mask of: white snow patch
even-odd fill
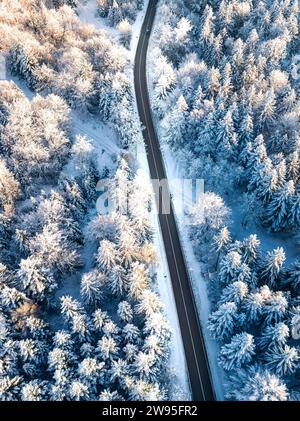
[[[20,79],[16,76],[14,76],[10,74],[8,74],[7,80],[10,81],[14,82],[16,86],[20,89],[28,100],[31,101],[36,94],[36,93],[29,88],[28,87],[25,82],[25,81]]]
[[[106,19],[99,16],[98,11],[97,0],[80,0],[80,1],[77,7],[77,11],[80,21],[84,23],[92,25],[97,29],[105,29],[116,42],[119,38],[119,32],[113,27],[109,26]]]
[[[117,154],[120,152],[120,148],[118,145],[118,138],[116,132],[106,124],[102,122],[99,118],[90,116],[87,118],[74,110],[72,113],[73,121],[73,132],[75,136],[78,135],[85,136],[93,141],[94,147],[101,150],[101,155],[103,150],[111,154]]]

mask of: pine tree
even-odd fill
[[[299,260],[295,260],[291,266],[292,267],[289,267],[286,273],[286,283],[296,292],[300,291],[299,290],[300,282],[300,262]]]
[[[160,312],[162,309],[162,304],[160,298],[157,293],[154,292],[147,288],[143,290],[138,298],[138,304],[136,305],[136,309],[137,313],[142,314],[146,317],[146,318],[150,316],[151,314]]]
[[[85,302],[89,305],[97,306],[102,299],[103,295],[103,289],[105,285],[106,281],[106,276],[104,275],[95,268],[92,272],[86,273],[82,276],[81,283],[81,294]]]
[[[131,382],[129,389],[129,395],[131,400],[136,401],[164,401],[166,398],[166,393],[164,389],[161,389],[158,383],[150,383],[143,380],[138,380],[134,382]]]
[[[138,343],[138,339],[140,336],[140,332],[138,328],[138,327],[131,323],[127,323],[124,327],[122,331],[122,335],[124,335],[124,337],[125,341],[134,344]]]
[[[229,251],[227,255],[222,259],[220,263],[219,278],[220,283],[225,286],[230,284],[236,281],[240,281],[248,283],[252,283],[252,274],[249,266],[242,262],[241,256],[238,252],[234,251]]]
[[[227,371],[239,368],[246,364],[249,364],[252,360],[255,354],[255,347],[254,340],[253,336],[245,332],[233,336],[230,343],[223,346],[220,351],[219,358],[219,362],[222,367]]]
[[[126,360],[130,363],[133,362],[134,359],[138,352],[138,347],[135,345],[131,343],[127,343],[123,349],[125,356]]]
[[[82,382],[88,384],[90,388],[92,388],[94,393],[97,389],[96,387],[97,383],[103,379],[104,373],[104,368],[105,364],[104,362],[100,362],[95,358],[84,358],[79,365],[78,369],[78,373]]]
[[[117,265],[111,270],[108,280],[108,284],[109,288],[112,293],[113,294],[117,296],[122,296],[128,289],[128,276],[125,269],[121,266]]]
[[[101,240],[97,255],[97,261],[99,268],[104,270],[106,272],[110,271],[117,263],[118,261],[118,254],[115,246],[116,245],[111,242],[107,240]]]
[[[190,208],[189,212],[191,228],[190,229],[190,235],[195,243],[196,244],[201,244],[205,241],[210,241],[217,232],[219,230],[225,226],[228,226],[230,222],[230,210],[226,206],[221,197],[213,193],[208,192],[201,195],[197,203]]]
[[[231,242],[231,238],[230,233],[227,227],[223,227],[214,237],[214,244],[216,247],[216,251],[219,252],[224,249],[226,250],[226,246]]]
[[[124,400],[120,394],[119,395],[117,391],[110,391],[109,389],[105,389],[100,393],[99,397],[99,401],[120,401]]]
[[[149,287],[149,275],[147,270],[146,269],[145,265],[136,262],[133,266],[129,282],[129,294],[132,298],[137,299],[141,296],[142,292],[148,287]]]
[[[217,144],[221,151],[223,151],[222,154],[227,158],[231,157],[232,152],[233,152],[237,142],[237,137],[234,128],[232,115],[231,111],[228,111],[219,125],[217,133]]]
[[[249,289],[247,284],[241,281],[236,281],[229,285],[223,290],[222,295],[219,302],[220,304],[224,304],[227,302],[233,302],[237,305],[241,304],[246,298],[248,294]]]
[[[280,291],[272,293],[265,301],[266,306],[264,307],[265,319],[265,325],[267,325],[274,322],[277,323],[283,320],[284,316],[285,317],[288,310],[288,301],[286,295],[281,291]]]
[[[244,306],[247,318],[246,320],[250,322],[256,322],[260,321],[265,310],[266,303],[272,295],[272,291],[270,290],[268,286],[264,286],[257,290],[251,292],[246,299]]]
[[[282,345],[280,346],[276,346],[271,348],[265,355],[265,359],[267,363],[267,366],[276,371],[276,373],[280,375],[293,374],[296,370],[298,366],[298,362],[300,358],[298,350],[294,347],[291,347],[287,345]]]
[[[77,380],[74,380],[70,385],[70,391],[69,391],[71,399],[72,400],[78,401],[83,400],[89,400],[90,396],[89,387],[85,384],[84,383]]]
[[[47,390],[48,386],[47,382],[39,382],[38,380],[34,380],[24,385],[21,392],[22,396],[22,401],[43,401],[47,400]]]
[[[71,335],[68,331],[62,330],[58,331],[56,331],[54,337],[53,336],[53,341],[54,347],[55,347],[68,351],[72,351],[72,350],[74,347],[74,343],[72,339]]]
[[[115,358],[119,351],[119,349],[115,340],[111,337],[107,336],[104,336],[99,340],[98,345],[98,349],[100,354],[104,361],[110,359],[112,359],[111,360]]]
[[[60,298],[61,304],[61,311],[63,315],[67,321],[70,321],[79,314],[83,314],[84,312],[82,307],[78,301],[74,299],[70,296],[63,296]]]
[[[25,80],[30,88],[34,88],[36,83],[35,72],[38,66],[40,59],[41,47],[39,43],[33,38],[29,38],[26,42],[21,43],[17,43],[11,48],[9,56],[9,62],[11,67],[12,73],[18,75]]]
[[[34,298],[41,301],[45,299],[46,295],[56,289],[57,285],[52,276],[51,272],[44,267],[39,259],[34,256],[31,256],[26,259],[21,260],[20,267],[17,273],[21,288],[28,294]]]
[[[155,364],[155,359],[153,354],[140,351],[136,356],[136,357],[133,363],[133,372],[137,375],[138,375],[140,379],[147,381],[152,381],[153,383],[156,379],[157,381],[158,373],[157,368]]]
[[[68,369],[70,364],[72,361],[70,352],[64,350],[57,347],[56,346],[53,350],[49,352],[48,357],[48,362],[49,370],[54,370],[52,371],[59,370],[64,370]]]
[[[127,373],[128,373],[128,369],[127,360],[118,359],[112,361],[110,372],[110,380],[113,384],[116,380],[122,387],[123,385],[124,379]]]
[[[276,101],[276,97],[272,88],[266,95],[262,105],[259,117],[259,127],[264,130],[268,131],[276,118],[276,107],[275,109]]]
[[[173,147],[178,149],[184,145],[184,138],[186,126],[186,121],[188,113],[188,104],[182,94],[178,99],[175,107],[173,111],[164,122],[166,133],[165,137],[167,142]]]
[[[19,376],[14,376],[10,377],[6,376],[0,379],[0,392],[1,400],[6,401],[14,401],[19,399],[19,393],[21,384],[23,379]]]
[[[292,180],[290,180],[277,190],[275,192],[269,204],[266,209],[266,215],[265,222],[271,226],[272,230],[279,231],[289,227],[293,221],[291,217],[291,209],[293,197],[295,194],[295,189],[294,184]]]
[[[276,324],[272,326],[267,326],[263,332],[260,338],[258,338],[257,342],[261,348],[265,348],[274,347],[278,346],[285,345],[290,335],[288,326],[284,323],[281,322]]]
[[[228,302],[221,305],[218,310],[217,310],[209,316],[208,323],[208,328],[213,338],[220,341],[227,338],[234,333],[237,328],[239,324],[240,318],[241,317],[238,313],[236,304],[232,302]]]
[[[267,253],[267,254],[260,264],[260,268],[259,273],[261,280],[261,282],[266,283],[271,287],[278,287],[279,283],[282,278],[283,268],[285,260],[285,253],[283,248],[277,248],[272,251]]]
[[[96,332],[102,332],[104,324],[108,321],[109,321],[109,318],[107,312],[100,310],[102,309],[97,309],[93,314],[93,325]]]
[[[287,387],[280,378],[269,371],[259,366],[255,365],[247,369],[239,370],[230,376],[229,392],[227,394],[227,398],[240,401],[286,401],[289,399],[289,395]]]
[[[242,258],[244,262],[248,265],[255,264],[257,261],[260,255],[259,247],[260,245],[260,241],[255,234],[251,235],[247,239],[243,241],[243,253]]]
[[[133,317],[133,313],[131,305],[126,301],[121,301],[118,305],[118,315],[122,322],[130,323],[132,321]]]

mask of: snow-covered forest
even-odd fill
[[[162,0],[160,4],[148,62],[153,109],[164,150],[171,149],[186,178],[205,179],[205,192],[197,203],[186,208],[190,224],[189,236],[207,284],[212,308],[207,327],[210,336],[220,343],[218,361],[225,374],[225,393],[228,400],[300,400],[299,370],[300,354],[299,332],[300,310],[300,262],[297,258],[300,242],[300,166],[299,155],[300,79],[294,64],[300,51],[299,30],[300,17],[298,0],[229,0],[200,2],[196,0],[175,0],[171,2]]]
[[[76,8],[82,2],[66,0],[2,0],[0,16],[1,53],[6,59],[8,78],[0,82],[0,343],[0,400],[163,400],[169,397],[168,372],[169,341],[171,333],[156,285],[156,265],[158,260],[152,239],[153,229],[150,223],[151,192],[144,174],[138,168],[132,151],[141,138],[140,124],[134,113],[133,95],[127,70],[128,58],[126,49],[111,39],[108,31],[82,22]],[[143,2],[139,1],[98,1],[99,14],[109,18],[111,24],[132,23]],[[118,144],[110,147],[118,152],[106,154],[103,140],[76,133],[77,122],[100,120],[116,135]],[[116,206],[113,214],[96,214],[97,181],[107,179]]]
[[[189,399],[184,353],[166,257],[154,204],[142,134],[133,88],[133,64],[136,45],[147,3],[142,0],[0,0],[0,63],[5,62],[5,75],[0,74],[0,401],[146,400]],[[276,401],[300,401],[300,78],[299,1],[292,0],[160,0],[151,38],[147,66],[151,106],[167,174],[171,178],[170,168],[179,168],[182,179],[204,179],[205,190],[196,203],[185,203],[184,216],[176,214],[180,237],[198,308],[216,394],[228,400]],[[145,36],[151,36],[147,26]]]

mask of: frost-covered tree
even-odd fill
[[[117,354],[118,354],[119,350],[116,341],[112,337],[108,336],[103,336],[99,342],[98,341],[98,346],[99,352],[104,361],[110,359],[114,359]]]
[[[286,228],[290,226],[293,221],[290,215],[293,196],[295,195],[295,188],[294,184],[292,180],[290,180],[277,190],[274,194],[271,201],[266,210],[267,215],[266,222],[269,223],[274,231],[279,231]]]
[[[103,292],[104,286],[106,282],[106,276],[100,272],[95,268],[93,271],[86,273],[82,276],[81,283],[81,294],[85,302],[94,306],[96,306],[100,303],[103,296]]]
[[[18,271],[18,277],[21,288],[27,293],[38,300],[43,300],[47,294],[55,290],[57,286],[52,274],[48,269],[43,266],[41,260],[33,256],[26,259],[21,260],[20,264],[20,268]]]
[[[123,19],[117,26],[117,28],[120,33],[120,39],[122,43],[125,47],[129,48],[132,34],[132,28],[130,24],[127,19]]]
[[[265,355],[265,358],[267,366],[275,370],[277,374],[281,375],[292,374],[296,371],[298,364],[299,358],[300,358],[298,350],[294,347],[291,347],[287,345],[280,345],[271,348]]]
[[[0,158],[0,204],[6,213],[10,213],[13,209],[15,201],[20,195],[20,187],[18,182],[15,178],[13,174],[9,170],[4,160]]]
[[[231,342],[223,346],[220,351],[219,358],[219,363],[226,371],[235,369],[240,368],[245,365],[251,362],[254,357],[255,353],[255,345],[253,336],[245,332],[233,336]]]
[[[101,240],[97,255],[97,262],[100,268],[104,270],[104,271],[108,271],[112,269],[116,264],[118,261],[118,254],[115,246],[116,245],[111,242],[107,240]]]
[[[215,233],[223,227],[227,226],[230,221],[230,212],[220,197],[213,193],[205,193],[200,196],[198,203],[192,206],[190,213],[190,222],[191,220],[190,234],[194,241],[201,244],[204,240],[210,240]]]
[[[265,369],[263,369],[258,366],[253,366],[248,370],[244,369],[238,371],[230,376],[229,391],[227,395],[229,399],[244,401],[286,401],[289,399],[289,395],[287,387],[283,381],[276,375]]]
[[[208,324],[208,328],[213,338],[218,340],[222,340],[227,338],[234,333],[238,326],[241,319],[241,315],[237,311],[237,305],[233,302],[228,302],[221,305],[218,310],[217,310],[209,316]]]
[[[131,305],[126,301],[121,301],[118,305],[118,315],[120,318],[122,322],[127,322],[125,323],[131,322],[133,317],[133,313]]]
[[[285,324],[285,323],[281,322],[271,326],[267,326],[263,332],[260,338],[258,338],[257,342],[261,348],[267,348],[277,346],[285,345],[290,335],[289,327]]]
[[[267,283],[271,287],[278,287],[283,270],[283,266],[285,261],[285,253],[283,248],[278,248],[268,253],[262,261],[260,266],[261,268],[259,273],[261,278],[262,282]]]
[[[43,401],[47,400],[47,392],[48,386],[47,382],[40,382],[36,380],[29,382],[22,387],[22,400],[27,401]]]
[[[229,285],[223,290],[222,295],[220,299],[219,303],[233,302],[237,305],[241,304],[246,298],[248,295],[249,290],[248,285],[244,282],[240,281],[236,281]]]

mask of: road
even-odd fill
[[[191,387],[193,401],[211,401],[215,400],[210,371],[204,340],[186,264],[180,241],[172,204],[171,205],[170,213],[166,215],[159,211],[159,220],[171,278],[184,348]],[[150,0],[142,28],[137,49],[135,60],[134,75],[135,87],[138,109],[141,121],[144,127],[143,134],[146,147],[151,178],[157,180],[166,180],[166,173],[152,116],[147,86],[146,67],[146,60],[149,40],[155,16],[158,0]]]

